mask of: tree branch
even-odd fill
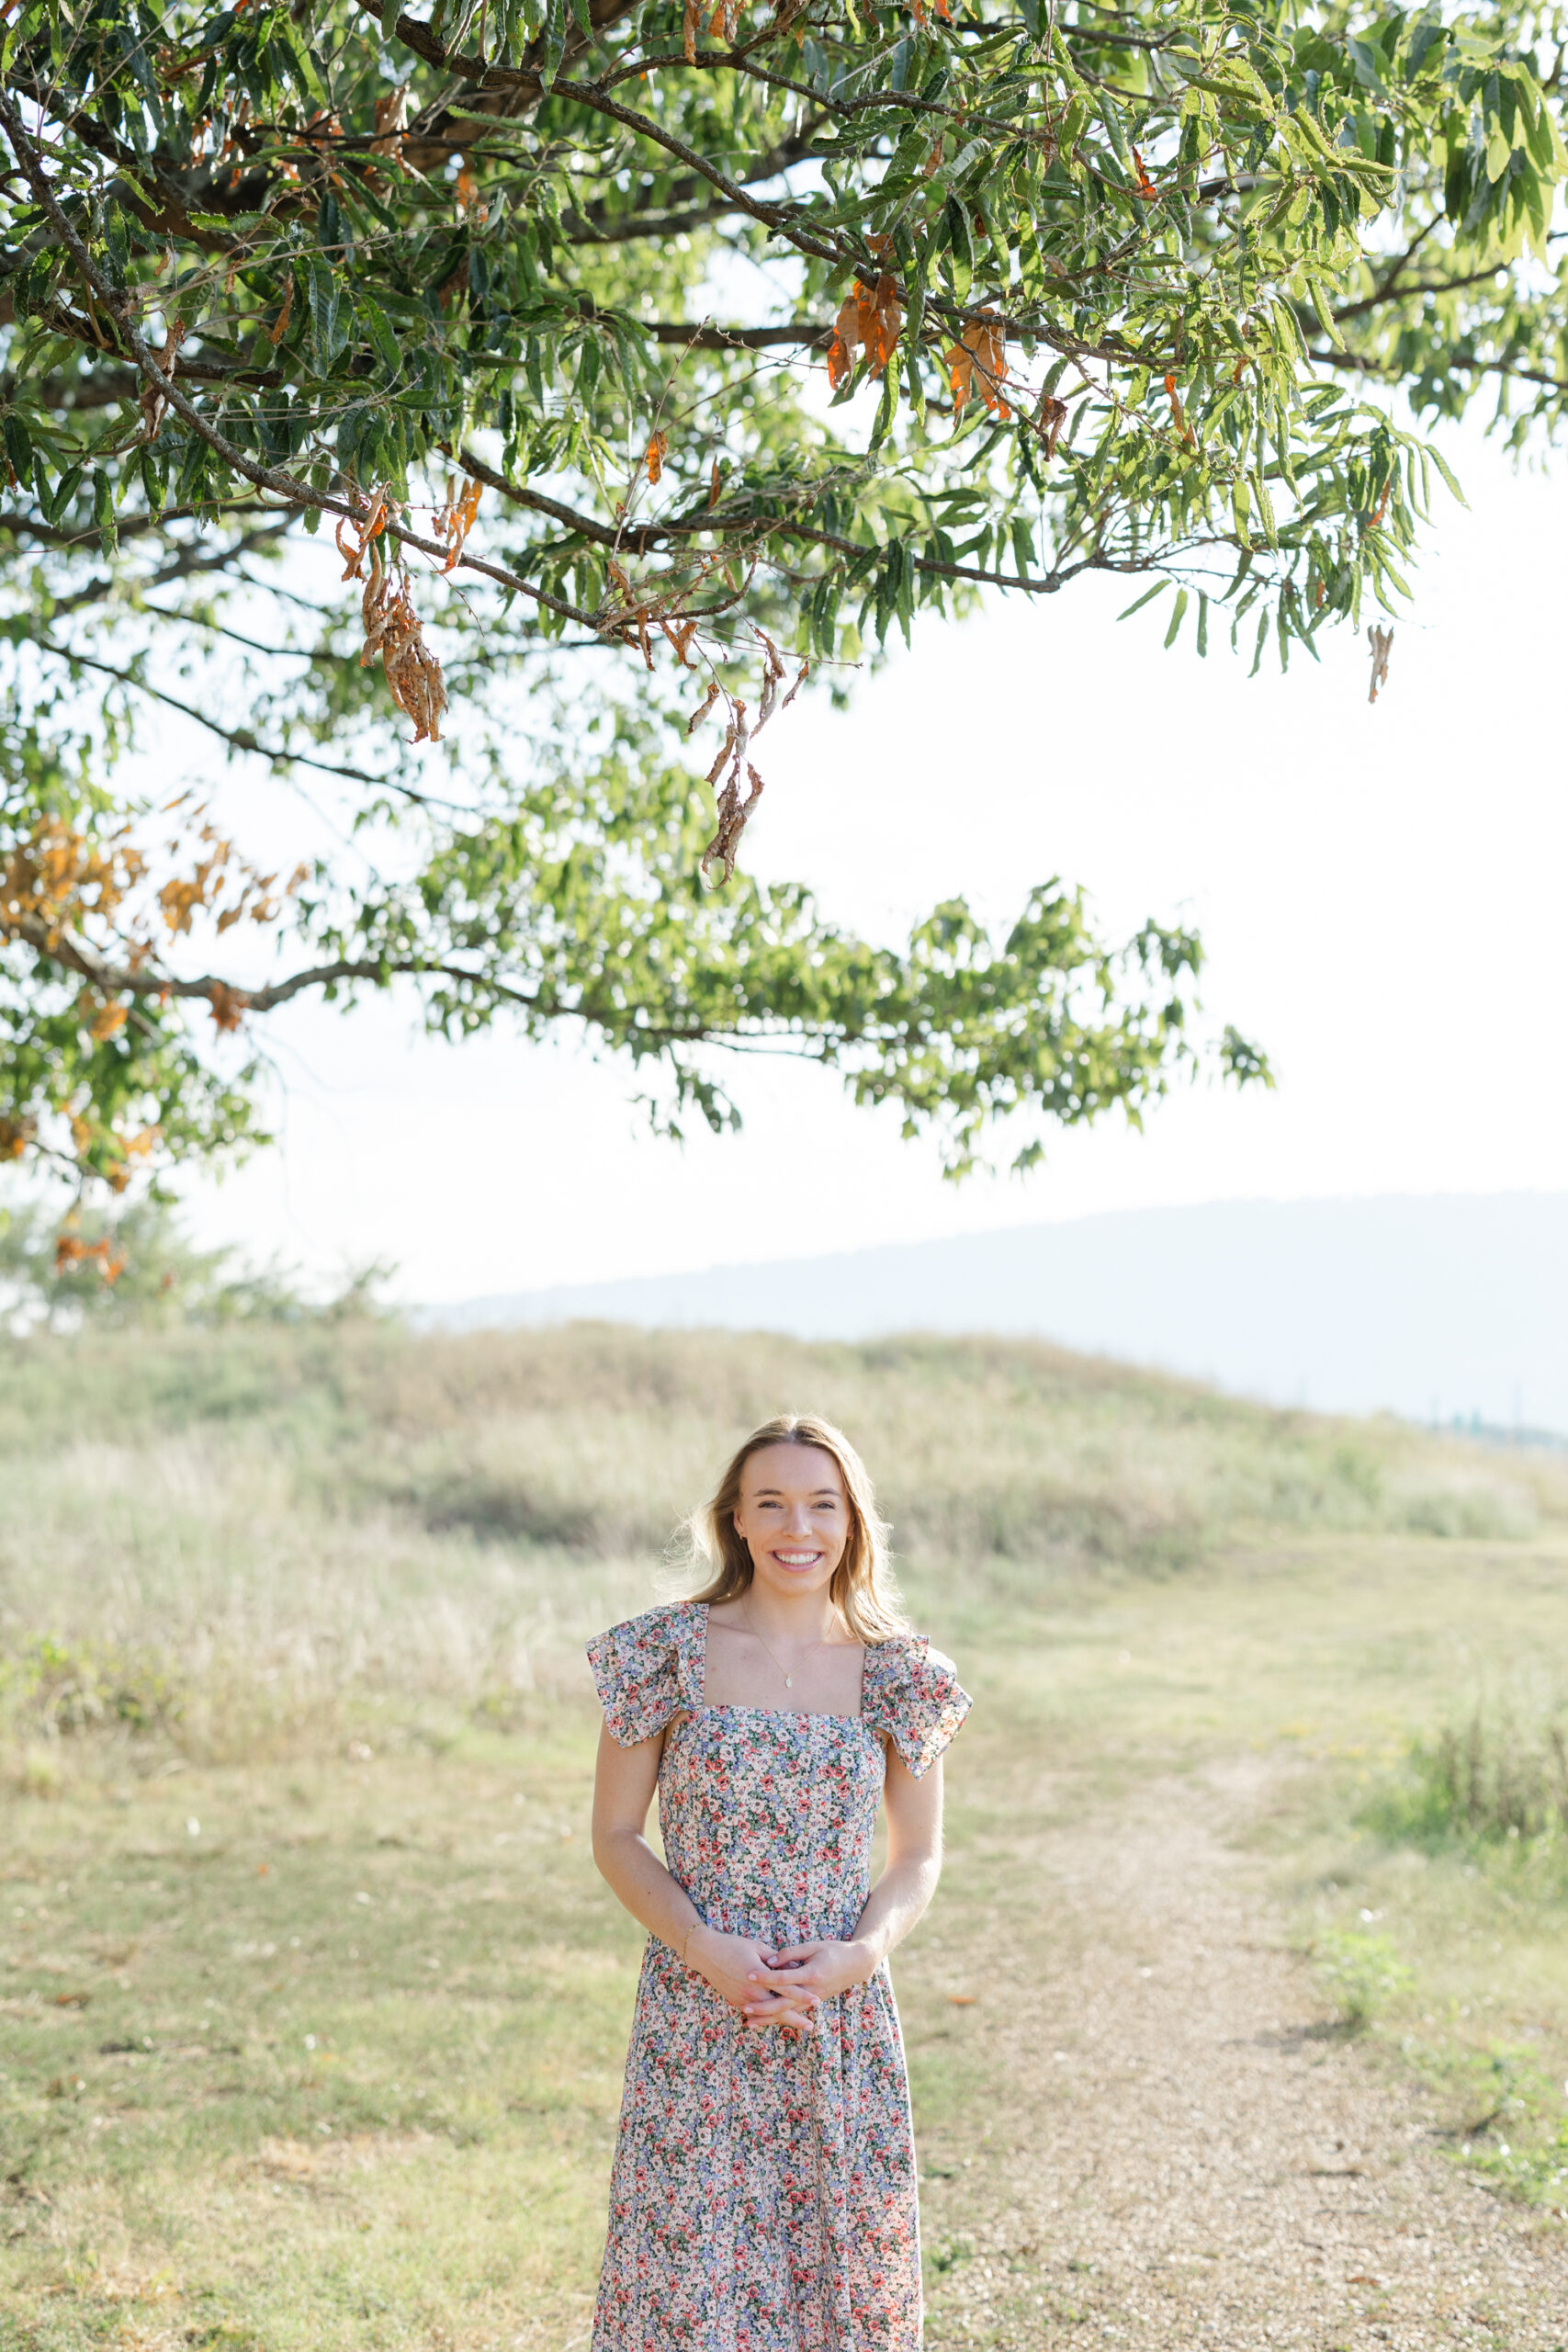
[[[1504,360],[1483,359],[1457,354],[1445,354],[1441,365],[1445,370],[1462,369],[1474,374],[1494,374],[1568,395],[1568,380],[1541,371],[1524,368]],[[1309,354],[1315,363],[1385,382],[1404,381],[1409,371],[1405,368],[1345,349],[1336,350],[1312,346]]]
[[[164,371],[130,319],[130,298],[113,287],[97,266],[59,204],[8,96],[0,92],[0,119],[28,185],[74,260],[84,280],[116,325],[141,373],[194,433],[216,451],[235,473],[294,505],[305,504],[356,523],[362,518],[352,504],[316,491],[282,469],[257,465],[202,416]],[[598,628],[597,617],[548,594],[521,576],[466,553],[457,556],[457,565],[489,578],[592,631]],[[450,548],[389,519],[385,531],[397,542],[449,563]]]
[[[177,558],[133,583],[138,592],[156,588],[197,573],[222,570],[229,562],[277,540],[290,527],[295,515],[287,513],[280,520],[244,535],[219,552],[204,552],[194,547],[184,549]],[[110,578],[99,578],[51,606],[51,618],[68,616],[91,604],[105,601],[121,583]]]
[[[423,794],[391,777],[323,761],[261,741],[246,729],[229,729],[206,713],[129,671],[37,636],[32,640],[38,650],[119,682],[188,718],[235,750],[279,764],[301,765],[345,780],[391,791],[421,806],[457,808],[462,805]]]
[[[457,460],[468,474],[519,505],[545,514],[593,544],[639,554],[649,554],[671,539],[699,535],[723,525],[761,540],[775,535],[796,538],[854,557],[874,552],[864,544],[828,533],[784,516],[716,516],[706,510],[656,525],[610,526],[547,497],[512,483],[466,447],[457,452]],[[917,571],[936,576],[1041,594],[1054,594],[1063,582],[1056,571],[1042,578],[1006,574],[918,555],[913,559]]]
[[[848,263],[864,275],[873,271],[873,257],[846,243],[831,243],[807,232],[795,206],[760,202],[683,141],[648,116],[618,104],[598,85],[565,80],[557,75],[548,86],[548,95],[578,103],[668,153],[727,198],[731,208],[750,217],[801,252],[840,267]],[[427,62],[461,74],[482,88],[513,88],[541,98],[547,88],[537,70],[491,64],[481,57],[450,54],[423,24],[404,13],[396,19],[397,37]],[[1066,335],[1044,320],[1021,322],[1010,317],[995,321],[1013,334],[1030,334],[1062,355],[1128,364],[1154,364],[1119,344],[1090,345]],[[927,311],[961,323],[997,314],[982,306],[968,306],[931,294],[926,300]],[[370,14],[369,0],[360,0],[360,6]]]

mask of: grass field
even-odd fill
[[[1548,2212],[1568,2202],[1567,1790],[1553,1780],[1568,1677],[1568,1463],[1449,1443],[1395,1426],[1277,1414],[1033,1346],[910,1341],[860,1348],[602,1329],[434,1340],[369,1324],[15,1342],[0,1352],[0,1754],[6,1826],[0,1862],[0,2345],[47,2352],[100,2344],[276,2347],[573,2346],[585,2341],[639,1934],[594,1876],[585,1838],[595,1717],[580,1650],[585,1634],[667,1589],[671,1532],[739,1432],[773,1409],[810,1405],[845,1421],[877,1472],[916,1619],[958,1657],[980,1704],[950,1764],[951,1860],[938,1905],[897,1964],[929,2191],[934,2336],[962,2218],[984,2197],[985,2151],[1039,2086],[997,2075],[983,2026],[987,1935],[1043,1917],[1049,1893],[1012,1866],[1022,1823],[1113,1807],[1139,1781],[1243,1754],[1270,1759],[1274,1794],[1252,1830],[1253,1859],[1316,1952],[1325,2002],[1383,2064],[1435,2081],[1453,2117],[1455,2160]],[[994,2340],[1028,2340],[1002,2299]]]

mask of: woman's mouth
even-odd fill
[[[824,1555],[820,1550],[775,1550],[773,1556],[776,1564],[787,1569],[797,1571],[808,1569],[818,1564]]]

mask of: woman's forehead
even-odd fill
[[[761,1448],[748,1458],[742,1473],[742,1489],[754,1494],[772,1489],[794,1494],[825,1492],[840,1495],[844,1492],[842,1475],[834,1454],[819,1446],[780,1442]]]

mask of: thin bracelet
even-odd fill
[[[688,1927],[683,1939],[680,1955],[682,1966],[688,1966],[687,1952],[691,1937],[703,1923],[700,1918],[695,1918]]]

